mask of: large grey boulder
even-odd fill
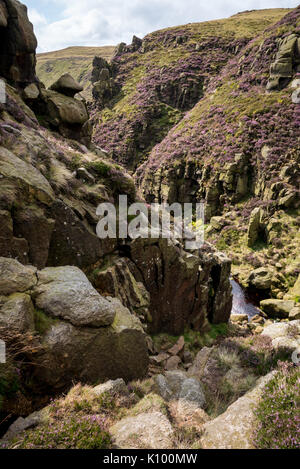
[[[44,350],[39,359],[40,367],[36,369],[35,377],[38,382],[46,388],[61,389],[77,381],[92,383],[123,378],[126,382],[144,377],[148,369],[149,359],[145,333],[138,318],[133,315],[116,299],[109,299],[116,313],[113,325],[106,327],[76,327],[67,322],[55,321],[44,334],[42,338]]]
[[[85,104],[81,101],[76,99],[51,90],[42,90],[42,96],[46,103],[47,103],[47,107],[52,124],[58,127],[62,124],[71,125],[83,125],[88,119],[88,115],[87,110]]]
[[[294,301],[290,300],[267,299],[260,302],[260,308],[264,311],[262,312],[266,313],[269,318],[288,318],[290,313],[294,306]]]
[[[61,76],[58,80],[49,87],[49,89],[65,95],[70,97],[74,97],[74,95],[84,90],[83,89],[83,88],[70,74],[66,73]]]
[[[116,312],[113,304],[99,294],[93,287],[85,275],[79,268],[70,266],[64,267],[46,268],[38,272],[38,284],[34,291],[36,306],[41,309],[51,317],[63,319],[76,326],[82,326],[99,327],[111,325],[114,320]]]
[[[160,412],[154,411],[155,412],[142,413],[134,417],[128,417],[121,420],[112,427],[110,429],[110,433],[112,434],[116,447],[120,449],[169,449],[173,447],[173,443],[172,439],[174,434],[172,427],[167,417]]]
[[[0,295],[9,295],[16,292],[24,292],[31,289],[35,286],[37,282],[37,278],[36,273],[37,269],[31,266],[24,266],[16,260],[8,258],[0,257]]]
[[[254,410],[262,398],[264,388],[269,381],[275,376],[275,372],[271,372],[259,380],[254,388],[236,401],[222,414],[213,420],[204,425],[204,433],[201,439],[201,447],[204,449],[253,449],[254,447],[252,440],[256,424],[256,420]]]

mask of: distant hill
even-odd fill
[[[89,100],[91,96],[91,85],[90,80],[92,69],[92,64],[94,56],[100,56],[109,61],[112,57],[115,46],[105,46],[101,47],[69,47],[61,50],[39,54],[37,56],[37,66],[36,68],[39,79],[48,87],[64,73],[69,73],[82,84],[86,88],[82,94]]]

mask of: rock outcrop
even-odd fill
[[[51,389],[61,389],[71,384],[74,379],[90,382],[112,378],[124,378],[126,381],[142,377],[146,374],[149,359],[145,335],[139,320],[115,298],[103,298],[91,285],[84,274],[76,267],[67,267],[48,268],[38,271],[30,266],[24,266],[13,259],[0,258],[1,271],[6,277],[1,278],[0,319],[1,335],[7,330],[21,333],[38,331],[43,348],[39,355],[35,357],[36,363],[33,379],[43,387],[47,386]],[[40,329],[41,320],[44,326]]]
[[[270,75],[269,80],[267,84],[267,90],[279,89],[287,85],[287,84],[292,78],[296,71],[297,66],[300,64],[300,34],[292,34],[285,37],[279,41],[278,47],[278,51],[276,55],[275,61],[271,64],[270,71]]]
[[[201,252],[192,254],[185,251],[180,246],[169,240],[163,239],[137,239],[130,243],[126,248],[128,259],[114,260],[98,273],[96,273],[94,281],[96,286],[101,293],[108,293],[118,297],[131,309],[136,312],[151,332],[165,331],[176,335],[182,333],[187,325],[200,330],[207,320],[213,323],[228,322],[232,305],[231,288],[229,280],[230,270],[230,260],[209,248],[207,253]]]
[[[0,65],[1,75],[12,83],[20,85],[36,81],[35,71],[36,59],[36,52],[37,42],[33,30],[33,26],[29,21],[27,15],[27,8],[17,0],[1,0],[0,5]]]
[[[96,100],[98,108],[103,109],[118,92],[119,88],[116,83],[114,79],[115,69],[114,71],[114,66],[109,64],[105,59],[96,56],[93,61],[92,81],[93,85],[93,97],[95,101]]]

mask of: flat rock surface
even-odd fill
[[[117,448],[124,449],[167,449],[172,448],[172,443],[173,429],[168,419],[160,412],[154,411],[156,412],[142,413],[134,417],[128,417],[123,419],[114,425],[110,430]]]
[[[34,294],[37,307],[43,310],[52,317],[66,320],[76,326],[85,326],[98,327],[111,325],[115,317],[115,309],[113,305],[96,291],[88,280],[84,273],[76,267],[66,266],[67,267],[46,268],[38,273],[38,285],[35,290]]]

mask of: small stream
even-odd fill
[[[232,288],[233,298],[233,302],[231,314],[247,314],[249,319],[259,313],[259,309],[252,303],[247,301],[245,293],[241,286],[232,278],[230,280]]]

